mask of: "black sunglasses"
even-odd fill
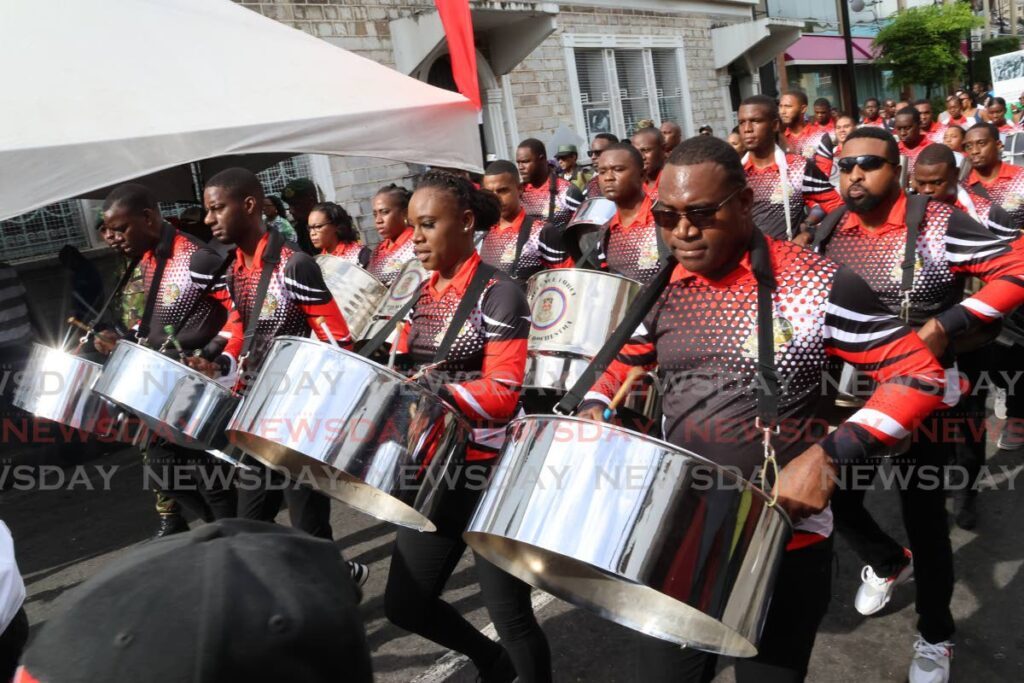
[[[589,150],[588,152],[588,156],[592,158],[594,158],[599,157],[603,150]]]
[[[690,209],[680,212],[674,210],[662,208],[660,202],[656,202],[651,211],[656,225],[664,229],[674,229],[679,223],[681,216],[685,215],[688,223],[698,228],[704,228],[713,224],[717,213],[741,190],[746,186],[738,187],[724,199],[716,205],[702,208]]]
[[[841,173],[850,173],[856,166],[867,172],[877,170],[887,164],[898,166],[898,162],[891,161],[881,156],[875,155],[860,155],[853,157],[843,157],[837,160],[837,164]]]

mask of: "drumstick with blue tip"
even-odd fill
[[[333,346],[338,346],[335,338],[331,332],[326,320],[326,316],[319,316],[316,321],[317,324],[322,330],[329,341]]]
[[[606,421],[610,420],[616,415],[618,407],[623,403],[628,396],[631,390],[633,385],[645,372],[644,368],[640,366],[634,366],[629,371],[623,383],[618,390],[607,407],[603,410],[602,418]]]

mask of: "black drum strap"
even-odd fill
[[[153,313],[160,290],[163,274],[165,270],[167,261],[170,258],[176,231],[169,223],[163,223],[160,240],[154,251],[156,260],[156,267],[147,296],[137,335],[139,342],[144,344],[149,335]]]
[[[265,300],[273,272],[280,261],[281,251],[284,243],[284,239],[280,232],[271,228],[268,232],[268,241],[263,253],[261,273],[254,299],[245,328],[239,362],[244,362],[250,351],[254,340],[261,309]]]
[[[763,233],[755,228],[752,235],[751,254],[751,265],[757,284],[756,332],[758,343],[758,367],[755,391],[758,418],[765,428],[775,429],[778,419],[779,382],[775,362],[775,352],[772,292],[777,286],[771,264],[768,246]]]
[[[235,257],[235,250],[232,250],[212,274],[210,280],[204,287],[199,296],[195,298],[189,307],[178,322],[174,324],[172,333],[168,335],[168,339],[176,337],[181,330],[185,327],[200,305],[210,294],[227,271],[230,266],[233,262]]]
[[[903,261],[901,265],[902,272],[900,289],[902,294],[900,316],[904,321],[909,323],[910,307],[910,295],[914,286],[914,273],[917,254],[916,246],[921,224],[924,218],[927,206],[930,198],[924,195],[911,195],[907,197],[908,202],[906,220],[907,231]]]
[[[360,347],[358,354],[367,358],[371,357],[386,341],[397,326],[409,313],[415,305],[419,298],[419,290],[418,288],[396,314],[392,316],[378,332],[373,337]]]
[[[454,313],[453,317],[438,348],[435,353],[433,362],[438,363],[445,360],[463,325],[470,315],[488,283],[497,271],[494,267],[481,262],[478,267]]]
[[[657,273],[644,287],[631,304],[625,317],[612,333],[576,382],[554,408],[555,413],[566,415],[573,413],[582,401],[586,393],[623,347],[652,308],[667,285],[674,269],[677,264],[673,261],[664,263]]]
[[[534,221],[530,215],[526,215],[520,228],[517,236],[517,240],[514,258],[511,269],[510,275],[514,278],[518,278],[518,274],[520,269],[520,260],[523,250],[531,235],[531,227]]]

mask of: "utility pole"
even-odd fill
[[[851,27],[849,8],[849,0],[838,0],[840,9],[846,60],[846,70],[847,98],[850,114],[859,120],[859,109],[857,98]]]

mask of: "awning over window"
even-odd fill
[[[745,57],[753,68],[757,68],[769,62],[800,38],[803,22],[794,20],[767,17],[761,19],[723,26],[711,30],[714,55],[714,69],[722,69],[741,57]]]
[[[843,37],[838,36],[804,35],[784,52],[787,65],[846,64],[846,55]],[[853,37],[852,42],[854,63],[871,63],[875,57],[871,38]]]
[[[471,9],[474,34],[477,43],[488,45],[489,65],[497,77],[510,72],[556,29],[554,16],[558,13],[558,4],[544,2],[508,3],[517,9]],[[432,11],[390,21],[390,32],[395,55],[395,69],[404,74],[412,74],[431,57],[446,51],[445,35],[438,12]]]

